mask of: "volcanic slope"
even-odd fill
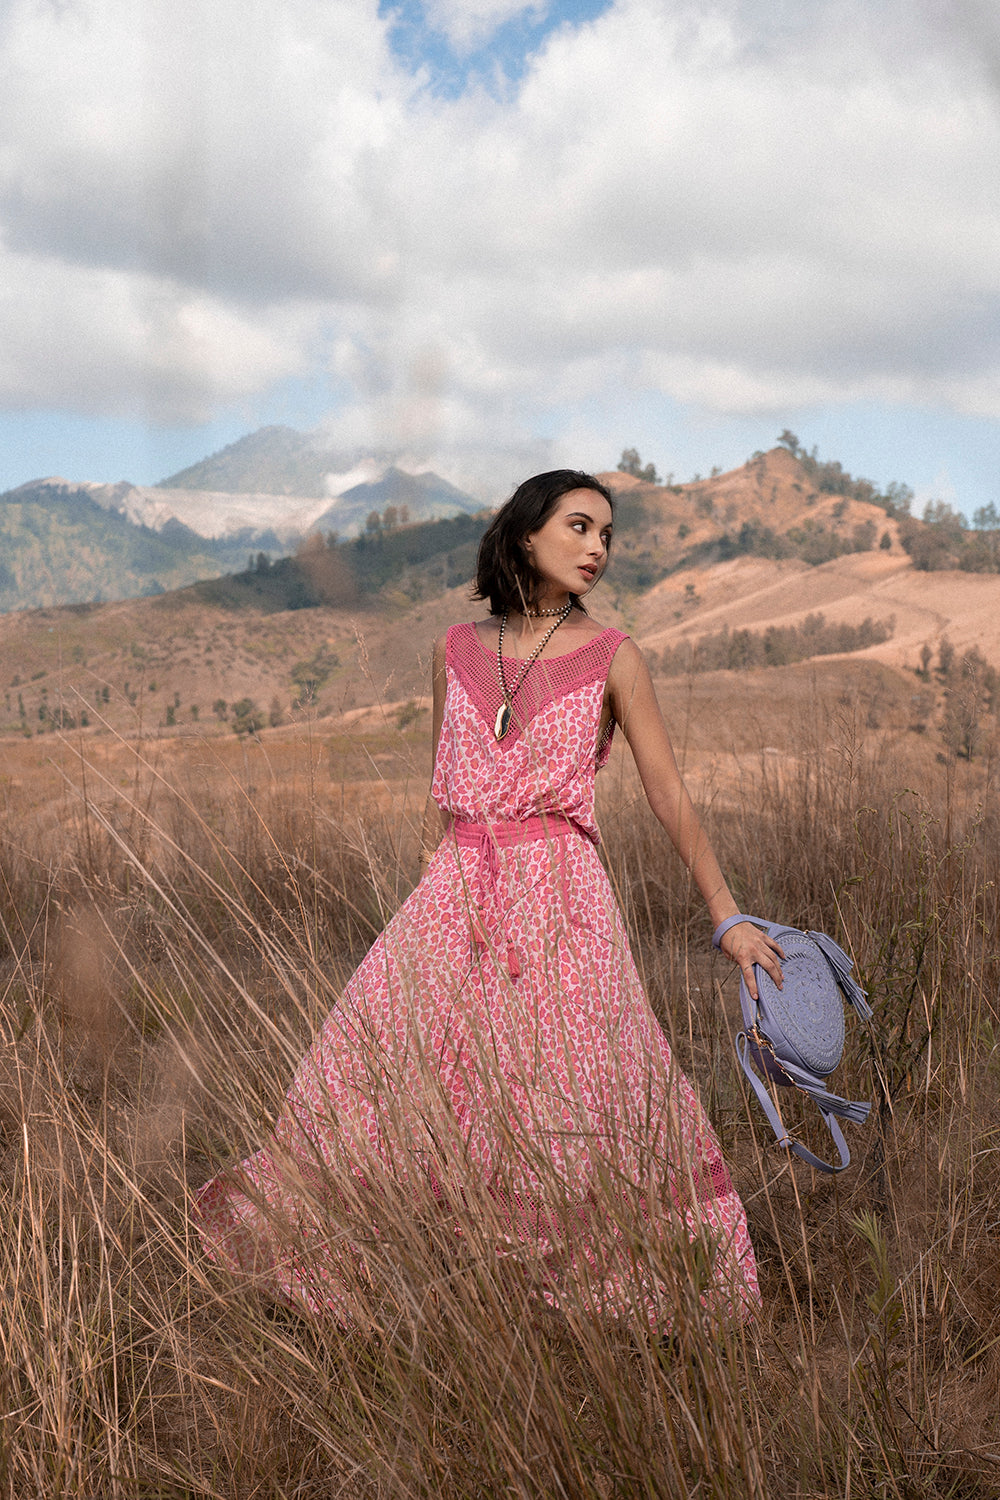
[[[482,612],[467,595],[475,538],[458,533],[474,521],[461,518],[401,532],[316,554],[310,588],[330,563],[335,587],[324,604],[322,586],[292,601],[312,607],[287,608],[286,585],[302,582],[297,563],[285,560],[277,575],[251,573],[153,598],[111,604],[21,612],[0,618],[0,733],[38,736],[62,728],[165,735],[231,733],[236,722],[275,726],[329,719],[381,702],[406,711],[426,694],[431,642],[449,622]],[[821,612],[829,623],[881,622],[889,638],[828,666],[844,674],[895,669],[902,722],[913,690],[929,691],[913,678],[922,645],[936,651],[945,637],[960,651],[973,644],[1000,667],[1000,575],[917,572],[900,546],[896,521],[875,505],[817,492],[794,456],[779,448],[733,471],[684,486],[651,486],[618,473],[606,475],[618,498],[612,567],[592,600],[595,617],[629,630],[648,652],[655,672],[668,648],[721,632],[796,625]],[[791,548],[817,545],[834,550],[874,539],[874,550],[848,551],[813,567],[800,556],[765,557],[739,546],[784,546],[791,535]],[[379,546],[399,548],[390,566],[351,581],[351,547],[379,558]],[[774,670],[754,674],[714,673],[712,679],[756,677],[774,694],[780,685]],[[234,707],[249,702],[255,712],[238,717]],[[442,551],[428,551],[437,535]]]

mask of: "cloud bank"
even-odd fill
[[[5,103],[0,159],[0,404],[192,424],[280,379],[326,372],[338,397],[328,425],[331,441],[428,453],[505,446],[540,455],[565,416],[612,395],[661,393],[708,413],[780,413],[805,402],[883,401],[1000,419],[1000,45],[994,13],[983,4],[896,4],[889,0],[616,1],[595,19],[551,31],[515,87],[437,98],[427,72],[409,73],[391,49],[392,18],[370,0],[143,0],[12,0],[0,25],[0,87]],[[529,7],[513,0],[428,0],[425,19],[461,51]]]

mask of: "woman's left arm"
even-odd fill
[[[681,777],[644,657],[632,641],[627,639],[615,653],[608,679],[609,706],[631,749],[649,805],[671,839],[706,902],[714,926],[739,912]],[[780,947],[750,922],[733,926],[723,938],[725,952],[740,968],[752,996],[758,998],[753,964],[760,964],[779,986],[783,983],[779,959],[785,956]]]
[[[446,637],[443,636],[434,642],[432,661],[432,766],[436,761],[443,720],[447,687],[446,662]],[[422,825],[421,847],[419,861],[421,875],[428,867],[450,821],[428,792]]]

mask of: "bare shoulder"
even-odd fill
[[[638,676],[649,676],[649,670],[644,655],[631,637],[626,637],[618,647],[612,660],[608,682],[621,684],[626,682],[633,683]]]
[[[478,636],[481,643],[489,650],[495,650],[500,628],[500,617],[489,615],[484,618],[471,622],[473,628]]]
[[[596,639],[607,632],[611,627],[590,615],[578,610],[574,610],[565,628],[572,630],[577,644],[586,644],[591,640]]]

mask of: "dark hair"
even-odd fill
[[[510,609],[518,610],[533,603],[540,579],[522,546],[524,538],[540,529],[555,509],[560,497],[576,489],[590,489],[602,495],[613,509],[614,503],[610,490],[591,474],[560,468],[534,476],[524,481],[495,515],[481,541],[478,554],[473,600],[489,600],[490,614],[499,615]],[[571,603],[583,607],[579,596],[570,594]]]

